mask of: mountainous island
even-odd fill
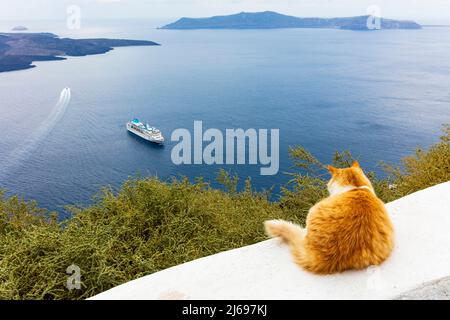
[[[83,56],[97,54],[102,54],[111,51],[114,47],[137,46],[155,46],[160,44],[151,41],[137,40],[111,39],[79,39],[59,38],[57,35],[49,33],[0,33],[0,72],[19,70],[33,68],[33,61],[65,60],[64,56]]]
[[[327,28],[351,30],[368,30],[367,21],[370,16],[363,16],[339,18],[302,18],[280,14],[275,12],[268,11],[252,13],[243,12],[236,14],[224,16],[216,16],[208,18],[182,18],[175,22],[161,27],[161,29],[174,29],[178,30],[199,29],[264,29],[287,28]],[[381,18],[381,29],[421,29],[420,25],[413,21],[401,21]]]
[[[11,29],[13,31],[27,31],[28,29],[27,27],[23,26],[16,26]]]

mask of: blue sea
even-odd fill
[[[439,139],[442,124],[450,121],[450,28],[431,27],[420,30],[384,30],[377,32],[362,32],[320,29],[236,30],[210,30],[180,31],[155,29],[170,21],[123,20],[119,21],[84,21],[80,30],[67,30],[63,21],[2,22],[0,30],[5,32],[17,24],[26,25],[33,31],[45,31],[75,38],[103,37],[154,40],[162,45],[158,47],[136,47],[118,48],[106,54],[71,58],[65,61],[37,62],[37,68],[0,74],[0,187],[29,200],[37,200],[40,206],[65,214],[64,205],[88,205],[103,186],[110,186],[116,190],[128,177],[157,176],[165,180],[173,176],[203,177],[214,182],[219,168],[230,170],[243,178],[250,176],[255,187],[259,190],[286,183],[290,177],[284,173],[295,171],[288,156],[288,146],[303,145],[323,162],[329,163],[336,150],[349,150],[359,158],[363,168],[381,173],[380,161],[397,164],[403,156],[413,152],[417,146],[428,147]],[[174,165],[171,160],[171,151],[175,143],[170,141],[171,132],[178,128],[193,129],[194,120],[202,120],[204,128],[280,129],[280,172],[274,176],[260,176],[260,166],[244,165]],[[160,128],[168,140],[164,147],[158,147],[127,134],[124,124],[133,117],[138,117]],[[56,123],[47,123],[65,86],[71,88],[71,101]],[[44,127],[47,134],[39,135]]]

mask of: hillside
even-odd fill
[[[134,46],[153,46],[158,44],[152,41],[113,39],[76,39],[62,38],[50,33],[0,33],[0,72],[34,68],[33,61],[40,61],[63,60],[65,56],[82,56],[105,53],[111,50],[115,47]]]
[[[401,198],[386,205],[396,232],[395,247],[391,256],[380,266],[372,266],[367,269],[347,271],[343,273],[324,276],[317,276],[299,268],[293,261],[287,245],[282,245],[278,239],[273,239],[199,259],[146,276],[119,286],[93,297],[94,300],[177,299],[200,300],[204,299],[235,300],[258,299],[268,300],[285,299],[302,300],[317,299],[322,300],[339,299],[448,299],[450,291],[450,252],[448,248],[450,244],[450,218],[447,213],[450,206],[450,181],[426,189]],[[423,215],[427,216],[427,222],[424,228]]]
[[[224,190],[215,189],[200,179],[193,184],[186,180],[162,181],[156,178],[135,179],[125,182],[121,189],[115,193],[111,188],[106,188],[97,196],[94,205],[85,208],[71,207],[72,217],[62,222],[57,219],[56,215],[39,208],[35,202],[28,203],[17,197],[6,198],[0,191],[0,299],[84,299],[129,281],[190,261],[224,251],[255,243],[266,239],[263,229],[263,220],[281,218],[304,224],[306,215],[312,205],[327,195],[323,164],[300,146],[290,150],[295,165],[304,170],[293,175],[292,183],[284,187],[279,202],[268,201],[268,194],[254,192],[248,179],[244,190],[237,191],[238,178],[222,173],[217,180],[224,185]],[[403,159],[403,169],[388,167],[389,177],[380,179],[369,173],[370,178],[379,197],[387,203],[415,192],[450,180],[450,127],[446,126],[442,139],[428,150],[418,149],[415,154]],[[66,268],[73,264],[80,267],[82,278],[82,289],[69,291],[65,287],[67,279]],[[347,153],[336,153],[334,162],[335,166],[347,166],[354,159]],[[430,217],[424,213],[422,226],[428,226]],[[408,231],[409,236],[416,237],[421,230]],[[266,256],[273,261],[282,261],[272,254]],[[420,211],[413,217],[420,223]],[[414,209],[419,207],[413,202]],[[407,211],[403,218],[408,218]]]

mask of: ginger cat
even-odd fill
[[[265,228],[268,235],[272,237],[279,237],[289,245],[295,262],[306,270],[319,274],[329,274],[351,269],[360,269],[373,265],[379,265],[390,255],[394,244],[394,234],[392,224],[383,203],[376,195],[371,183],[360,167],[358,162],[354,162],[351,168],[339,169],[328,165],[332,177],[327,186],[330,196],[319,202],[310,209],[307,218],[305,229],[292,223],[281,220],[265,221]]]

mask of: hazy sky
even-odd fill
[[[153,18],[158,17],[162,18],[188,16],[197,17],[235,13],[243,11],[261,11],[270,10],[297,16],[318,16],[322,17],[364,15],[370,5],[378,5],[381,9],[381,15],[385,17],[412,19],[424,22],[433,21],[450,21],[450,0],[302,0],[0,0],[0,20],[56,19],[65,19],[67,6],[74,4],[80,6],[84,18]]]

